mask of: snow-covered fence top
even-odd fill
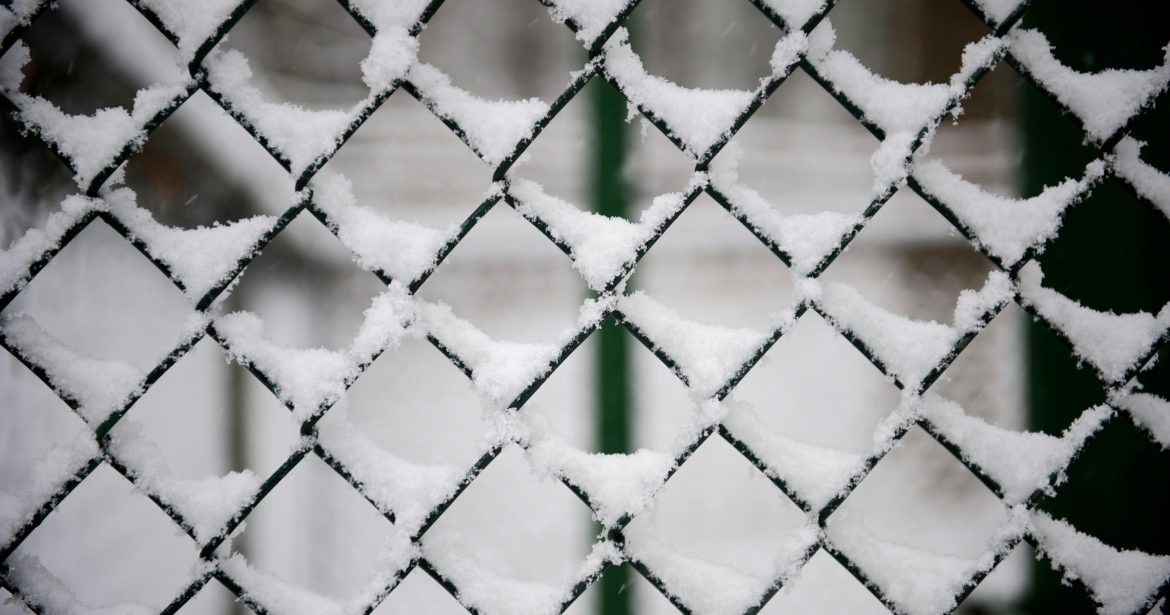
[[[1058,234],[1064,214],[1106,177],[1115,177],[1164,214],[1170,215],[1170,178],[1141,160],[1141,143],[1126,136],[1127,128],[1170,83],[1170,62],[1150,68],[1083,74],[1058,63],[1043,33],[1018,25],[1029,3],[1019,0],[969,0],[969,7],[993,32],[964,49],[960,70],[945,83],[903,84],[875,74],[835,43],[830,0],[752,0],[785,33],[771,53],[771,71],[753,91],[689,89],[646,72],[623,27],[637,0],[544,0],[551,19],[570,27],[590,57],[555,100],[486,101],[463,90],[437,68],[416,59],[424,24],[441,13],[442,0],[340,0],[371,39],[360,69],[369,95],[350,109],[315,111],[268,99],[251,83],[247,57],[218,44],[253,3],[247,0],[129,0],[177,49],[172,79],[140,90],[132,106],[74,116],[21,88],[28,51],[20,36],[51,2],[18,0],[0,7],[0,92],[27,131],[41,139],[72,170],[78,188],[45,223],[12,243],[0,259],[0,309],[5,308],[55,255],[86,226],[100,220],[127,239],[186,295],[192,314],[170,350],[149,372],[73,350],[47,334],[31,315],[3,313],[0,343],[51,388],[92,427],[89,436],[59,446],[29,476],[26,488],[0,514],[0,585],[35,612],[82,611],[76,599],[32,558],[13,556],[18,546],[102,463],[119,472],[157,504],[200,549],[188,585],[158,611],[175,613],[209,583],[220,583],[257,612],[369,613],[415,568],[426,571],[473,613],[549,613],[563,611],[609,567],[629,563],[683,612],[756,612],[820,550],[830,554],[895,613],[943,613],[953,609],[1023,540],[1110,613],[1140,612],[1168,591],[1170,556],[1115,549],[1034,508],[1053,491],[1087,440],[1109,421],[1132,420],[1163,447],[1170,447],[1170,401],[1140,391],[1135,378],[1169,337],[1170,306],[1155,313],[1113,314],[1091,310],[1047,287],[1034,255]],[[135,402],[195,344],[210,337],[273,392],[300,425],[300,444],[270,476],[241,472],[195,480],[170,476],[155,449],[136,429],[111,430],[132,415]],[[206,92],[293,176],[298,193],[282,215],[183,230],[159,224],[120,181],[118,170],[177,108],[197,91]],[[508,173],[513,163],[567,103],[593,78],[608,81],[695,163],[693,175],[677,192],[661,195],[635,221],[592,214]],[[516,412],[568,356],[607,319],[619,322],[666,364],[693,393],[694,415],[670,450],[604,455],[575,449],[556,433]],[[783,214],[738,179],[728,141],[795,69],[807,72],[881,141],[872,157],[872,195],[860,213]],[[623,531],[698,447],[711,437],[726,439],[808,515],[766,578],[750,577],[625,538]],[[414,293],[492,206],[512,206],[564,252],[595,295],[582,304],[576,324],[546,344],[522,344],[492,339],[444,305],[425,301]],[[341,599],[310,594],[258,570],[231,548],[230,538],[261,500],[303,459],[319,456],[396,528],[364,593]],[[730,397],[739,381],[809,309],[820,314],[903,390],[903,404],[880,425],[866,455],[827,449],[775,432]],[[505,448],[515,446],[537,470],[555,477],[582,500],[605,529],[575,575],[556,588],[501,578],[463,555],[457,543],[428,541],[428,528]],[[357,202],[347,178],[318,171],[381,104],[394,94],[416,97],[494,170],[493,182],[462,225],[441,230],[389,219]],[[693,322],[625,283],[642,257],[698,195],[706,192],[782,260],[794,276],[798,295],[767,330],[729,329]],[[1100,152],[1082,174],[1024,200],[991,195],[925,154],[940,121],[954,112],[979,80],[1002,60],[1051,97]],[[428,339],[471,379],[493,421],[482,455],[471,467],[425,466],[401,460],[346,423],[317,424],[369,364],[408,335]],[[927,389],[998,312],[1013,301],[1057,333],[1076,357],[1097,371],[1109,404],[1089,408],[1061,435],[1001,430]],[[268,340],[258,316],[221,309],[236,277],[293,220],[308,214],[320,220],[353,255],[354,263],[385,282],[350,347],[341,351],[283,347]],[[882,309],[851,287],[819,277],[895,191],[905,185],[923,197],[999,268],[979,287],[958,296],[952,323],[916,321]],[[891,448],[915,426],[937,439],[1002,499],[1006,520],[979,557],[967,559],[920,551],[883,540],[836,510]]]

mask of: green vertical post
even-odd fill
[[[621,176],[627,150],[626,102],[618,91],[606,83],[596,83],[590,97],[595,140],[591,172],[594,210],[602,215],[627,217],[631,191]],[[597,439],[599,451],[605,453],[630,453],[631,377],[629,350],[629,336],[621,325],[607,321],[596,334],[599,342],[596,367]],[[624,615],[632,612],[632,590],[629,566],[609,569],[599,580],[599,612],[605,615]]]
[[[1111,179],[1099,186],[1088,200],[1073,207],[1057,241],[1040,257],[1046,284],[1098,310],[1121,312],[1158,310],[1170,297],[1170,223],[1145,203],[1139,203],[1120,182]],[[1163,512],[1170,503],[1170,457],[1139,432],[1124,413],[1098,435],[1067,471],[1068,481],[1057,489],[1057,497],[1043,500],[1039,508],[1118,548],[1170,554],[1170,539]],[[1167,9],[1138,1],[1123,2],[1104,11],[1088,0],[1070,0],[1063,2],[1037,2],[1025,15],[1026,24],[1045,32],[1060,60],[1078,70],[1095,71],[1119,67],[1147,68],[1160,64],[1166,37]],[[1040,324],[1032,322],[1027,329],[1031,428],[1059,435],[1083,409],[1105,401],[1104,386],[1089,367],[1079,365],[1067,346]],[[1025,193],[1031,195],[1069,175],[1078,175],[1095,152],[1082,144],[1082,137],[1041,93],[1027,86],[1023,95]],[[1096,606],[1080,590],[1065,586],[1046,560],[1034,565],[1032,586],[1025,605],[1027,612],[1046,613],[1092,612]],[[1138,138],[1149,141],[1141,154],[1146,161],[1162,169],[1170,169],[1170,100],[1166,95],[1133,126]],[[1170,389],[1170,371],[1161,366],[1139,378],[1147,391],[1165,395]],[[1091,26],[1085,21],[1092,10]]]

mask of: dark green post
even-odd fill
[[[594,83],[591,98],[595,140],[591,174],[594,210],[602,215],[626,217],[629,208],[630,192],[621,174],[627,149],[626,103],[620,93],[607,83]],[[630,336],[620,325],[608,321],[596,334],[599,342],[597,356],[597,429],[598,451],[605,453],[630,453],[630,425],[631,401],[629,343]],[[632,612],[632,591],[629,566],[609,569],[599,580],[599,612],[605,615],[624,615]]]
[[[1047,285],[1095,309],[1119,312],[1156,311],[1170,299],[1170,223],[1116,180],[1107,181],[1071,210],[1059,237],[1040,258]],[[1170,504],[1170,457],[1121,415],[1088,445],[1082,457],[1069,468],[1067,483],[1057,488],[1057,497],[1043,501],[1039,507],[1118,548],[1170,554],[1170,539],[1163,510]],[[1025,15],[1025,25],[1044,31],[1060,61],[1081,71],[1099,71],[1108,68],[1149,68],[1161,63],[1170,20],[1165,6],[1139,1],[1122,2],[1105,11],[1087,0],[1037,2]],[[1105,388],[1088,366],[1079,366],[1069,349],[1041,324],[1028,326],[1031,428],[1059,435],[1083,409],[1105,401]],[[1078,176],[1096,153],[1082,142],[1082,136],[1039,91],[1027,86],[1023,95],[1025,191],[1029,196],[1069,175]],[[1064,586],[1046,561],[1036,563],[1027,612],[1046,613],[1092,612],[1096,609],[1082,591]],[[1170,169],[1170,97],[1165,95],[1133,125],[1134,137],[1147,142],[1141,157],[1164,171]],[[1146,390],[1165,396],[1170,390],[1169,355],[1164,349],[1158,367],[1138,378]]]

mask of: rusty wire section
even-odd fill
[[[103,200],[108,182],[147,136],[199,89],[208,94],[294,177],[299,199],[269,225],[221,281],[206,289],[188,289],[169,263],[136,235],[119,215],[102,206],[80,207],[45,233],[51,240],[20,264],[24,273],[11,287],[0,289],[0,309],[6,308],[41,269],[91,222],[100,219],[128,240],[186,294],[204,320],[115,407],[101,408],[101,421],[91,421],[97,446],[0,547],[0,585],[36,613],[52,610],[16,582],[9,561],[16,549],[76,487],[104,462],[149,496],[197,545],[204,564],[197,575],[161,612],[176,613],[208,583],[219,582],[258,614],[274,610],[222,566],[222,546],[265,496],[307,455],[319,456],[393,524],[397,516],[367,491],[361,479],[317,437],[316,425],[337,399],[328,399],[300,419],[301,446],[262,482],[252,498],[214,532],[199,532],[167,498],[145,487],[113,450],[109,433],[161,376],[203,338],[210,337],[280,398],[279,381],[255,360],[233,351],[231,340],[217,329],[215,305],[229,293],[233,281],[290,222],[307,212],[337,234],[328,212],[314,202],[311,180],[345,142],[390,96],[402,91],[423,103],[493,169],[495,188],[436,254],[435,264],[409,279],[397,279],[385,270],[369,268],[382,282],[411,295],[492,207],[502,202],[521,210],[522,202],[512,193],[508,170],[559,111],[593,79],[605,79],[626,95],[630,94],[606,66],[606,53],[639,2],[628,0],[601,29],[559,12],[556,0],[544,0],[556,17],[579,35],[590,58],[546,112],[505,155],[482,151],[464,126],[409,78],[399,77],[356,110],[338,142],[308,161],[293,162],[210,78],[206,62],[219,42],[251,7],[255,0],[241,0],[200,40],[183,39],[151,0],[128,0],[183,52],[190,80],[146,119],[137,138],[123,144],[100,169],[84,171],[59,142],[37,125],[25,124],[76,173],[79,188],[93,203]],[[567,357],[607,319],[622,324],[690,387],[690,374],[643,326],[624,316],[615,299],[639,260],[695,198],[705,191],[791,268],[794,260],[786,247],[758,228],[706,174],[712,160],[794,70],[804,70],[881,141],[889,136],[880,121],[868,116],[855,91],[842,87],[808,58],[806,46],[762,82],[722,136],[698,147],[655,110],[654,100],[633,101],[644,116],[695,162],[695,173],[681,195],[681,205],[645,238],[632,257],[609,280],[593,285],[602,314],[565,339],[541,372],[502,406],[518,410]],[[889,366],[864,338],[826,308],[815,293],[800,298],[791,318],[768,333],[729,379],[713,389],[709,399],[720,403],[799,317],[810,309],[819,313],[901,389],[912,406],[988,322],[1012,300],[1073,346],[1066,332],[1019,295],[1019,274],[1043,243],[1012,259],[986,247],[976,231],[963,224],[946,201],[911,174],[878,189],[860,218],[817,263],[801,267],[807,280],[818,277],[902,184],[922,196],[1012,280],[1010,295],[986,308],[979,320],[954,340],[949,352],[926,372],[910,379]],[[818,532],[797,557],[797,568],[823,549],[894,612],[908,610],[830,539],[825,529],[830,517],[890,449],[889,445],[871,453],[841,491],[826,501],[815,501],[786,483],[769,464],[717,419],[697,432],[663,477],[663,484],[710,436],[727,440],[808,515]],[[909,165],[940,123],[999,61],[1007,61],[1026,79],[1046,93],[1074,122],[1079,116],[1013,55],[1001,38],[1010,36],[1029,5],[1026,0],[1006,14],[987,12],[984,4],[971,1],[967,6],[991,28],[985,60],[953,76],[950,97],[916,130],[902,154]],[[693,609],[647,564],[625,549],[623,530],[634,516],[626,513],[608,523],[598,541],[615,551],[582,574],[560,600],[562,612],[610,567],[628,563],[684,613]],[[925,416],[911,412],[895,426],[890,445],[918,425],[950,451],[1017,514],[1025,514],[1048,496],[1071,457],[1031,494],[1008,502],[1003,487]],[[1103,177],[1113,176],[1130,185],[1145,202],[1151,198],[1114,166],[1116,148],[1142,110],[1138,108],[1126,122],[1105,134],[1080,126],[1098,150],[1104,170],[1088,173],[1070,202],[1084,198]],[[462,596],[459,585],[417,550],[396,569],[383,571],[384,586],[354,610],[372,612],[406,575],[419,567],[459,600]],[[463,475],[451,491],[410,527],[409,540],[415,546],[467,486],[510,444],[506,442],[488,449]],[[1021,540],[1040,546],[1035,530],[1029,526],[1005,536],[956,589],[948,610],[954,610]],[[1164,329],[1150,339],[1148,349],[1118,372],[1100,374],[1103,388],[1115,400],[1169,338]],[[52,371],[0,329],[0,343],[77,411],[82,401],[60,386]],[[789,36],[809,35],[834,6],[829,0],[802,23],[788,23],[773,0],[751,0],[763,15]],[[52,5],[42,1],[17,3],[15,26],[4,36],[0,52],[9,53],[32,22]],[[444,0],[433,0],[419,7],[404,31],[410,37],[426,36],[422,27],[437,14]],[[427,338],[471,379],[477,366],[436,333]],[[572,259],[579,255],[544,220],[526,210],[523,215]],[[338,1],[372,38],[380,33],[359,2]],[[777,576],[747,613],[760,610],[793,575]],[[586,487],[563,475],[560,480],[597,514]],[[348,387],[384,347],[356,360]],[[1142,604],[1142,609],[1166,595],[1169,580],[1164,578]],[[472,613],[476,605],[461,601]]]

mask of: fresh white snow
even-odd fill
[[[1022,4],[1024,0],[973,0],[975,5],[979,7],[992,21],[992,25],[996,25],[1000,24],[1017,8]]]
[[[258,569],[237,552],[216,560],[218,568],[244,589],[246,595],[270,612],[291,615],[343,615],[361,611],[392,583],[394,575],[410,566],[420,556],[420,550],[401,530],[395,530],[385,538],[368,573],[359,590],[350,595],[339,597],[323,595],[291,583],[275,575]]]
[[[464,133],[470,145],[482,160],[492,166],[498,165],[514,150],[518,143],[532,134],[538,121],[549,112],[549,105],[536,97],[516,101],[500,100],[488,100],[477,97],[453,85],[450,78],[436,67],[423,63],[417,63],[411,69],[407,77],[429,108],[437,115],[456,123]]]
[[[19,493],[0,493],[0,502],[5,503],[0,508],[0,545],[7,545],[22,524],[46,501],[99,453],[97,445],[91,433],[82,432],[68,440],[54,445],[27,473],[27,480],[21,483]]]
[[[8,559],[6,576],[15,585],[34,603],[39,605],[47,612],[83,615],[145,615],[158,612],[160,607],[126,603],[106,606],[93,606],[79,599],[68,586],[42,565],[36,556],[20,553]]]
[[[100,109],[89,115],[77,115],[65,113],[53,103],[43,98],[21,92],[22,68],[29,59],[28,50],[23,42],[17,42],[0,60],[0,91],[17,109],[17,117],[26,126],[33,130],[70,160],[75,172],[74,179],[79,187],[87,188],[99,173],[113,163],[118,154],[128,147],[140,147],[146,139],[145,126],[162,111],[186,95],[187,84],[183,82],[155,84],[137,91],[130,112],[120,106]]]
[[[370,52],[360,63],[363,81],[371,93],[377,93],[389,90],[408,72],[417,59],[418,45],[417,39],[409,35],[407,29],[385,28],[379,30],[372,40]]]
[[[607,75],[615,81],[632,104],[651,113],[667,124],[673,134],[685,144],[687,153],[696,158],[700,157],[729,132],[737,116],[745,110],[754,96],[754,92],[742,90],[722,90],[685,88],[665,79],[647,73],[639,57],[630,46],[625,28],[619,30],[606,42],[604,67]]]
[[[746,404],[736,403],[724,418],[723,425],[730,434],[750,449],[754,455],[764,463],[768,474],[781,480],[809,505],[812,512],[819,511],[834,497],[848,486],[856,474],[862,470],[864,460],[861,455],[806,443],[769,428]]]
[[[247,59],[238,49],[216,50],[204,61],[210,87],[222,96],[228,106],[256,130],[288,163],[291,174],[297,177],[319,159],[332,154],[340,144],[344,134],[380,96],[397,86],[416,63],[419,41],[400,28],[388,28],[379,31],[372,41],[369,53],[361,62],[362,79],[369,90],[368,95],[348,109],[311,110],[291,102],[274,102],[267,100],[258,88],[250,83],[254,75]]]
[[[52,213],[41,227],[35,227],[28,230],[5,250],[0,252],[0,295],[23,288],[31,279],[28,273],[29,267],[45,255],[61,248],[63,239],[79,222],[92,213],[109,210],[105,201],[72,194],[64,200],[58,210]]]
[[[1100,606],[1099,612],[1105,615],[1119,615],[1139,611],[1149,605],[1154,591],[1170,577],[1170,556],[1149,554],[1135,550],[1116,550],[1094,537],[1080,532],[1066,522],[1038,511],[1031,514],[1030,532],[1036,538],[1040,550],[1056,570],[1063,572],[1066,579],[1079,580],[1087,586]]]
[[[808,38],[803,32],[798,30],[790,33],[778,40],[768,61],[773,73],[768,77],[773,79],[789,75],[808,49]],[[761,87],[767,82],[768,78],[761,79]]]
[[[1010,53],[1043,87],[1080,119],[1090,136],[1098,142],[1104,141],[1125,125],[1128,120],[1150,104],[1170,83],[1170,57],[1157,67],[1145,70],[1124,69],[1108,69],[1094,73],[1083,73],[1064,66],[1054,56],[1050,43],[1041,32],[1030,29],[1016,29],[1009,37],[1011,44]],[[1170,47],[1166,51],[1170,56]]]
[[[236,269],[239,262],[253,254],[258,248],[263,236],[276,226],[276,218],[269,216],[256,216],[231,223],[188,229],[167,226],[157,222],[148,210],[137,205],[135,193],[127,188],[119,188],[108,193],[103,197],[114,217],[129,230],[132,239],[142,242],[151,256],[166,265],[183,287],[185,295],[193,302],[199,301],[205,294],[225,282]]]
[[[417,307],[417,319],[413,330],[415,334],[432,336],[461,361],[472,373],[473,384],[488,406],[498,408],[510,402],[537,379],[548,372],[561,347],[580,331],[597,324],[613,299],[603,300],[587,300],[580,307],[576,324],[563,331],[555,343],[522,343],[494,340],[468,321],[460,318],[445,304],[419,301]]]
[[[457,230],[454,226],[442,231],[409,222],[393,220],[357,203],[350,180],[342,175],[328,172],[316,175],[312,184],[314,204],[322,211],[341,242],[354,253],[354,260],[360,267],[373,271],[380,271],[405,284],[412,283],[435,266],[440,252],[454,236]]]
[[[536,378],[546,373],[558,349],[554,344],[528,344],[494,340],[481,331],[468,321],[457,317],[446,304],[434,304],[425,303],[419,305],[419,317],[416,330],[435,337],[445,348],[456,356],[472,373],[473,385],[494,405],[507,404]]]
[[[873,180],[871,191],[875,197],[888,195],[901,186],[910,173],[911,158],[917,135],[913,132],[904,131],[902,132],[888,133],[879,146],[871,156],[869,161],[873,172]]]
[[[379,551],[371,573],[366,578],[361,589],[352,595],[342,597],[326,596],[291,583],[275,575],[259,570],[237,552],[218,561],[219,569],[244,589],[248,597],[270,612],[291,615],[343,615],[360,611],[391,583],[393,575],[410,565],[419,555],[418,547],[399,532],[395,532],[386,539]]]
[[[568,202],[546,194],[540,185],[528,180],[514,180],[508,190],[516,202],[517,211],[530,220],[544,223],[552,236],[570,248],[574,266],[592,289],[600,291],[617,278],[625,268],[632,266],[638,251],[670,220],[680,212],[684,204],[683,194],[671,193],[655,197],[651,206],[644,210],[636,223],[623,219],[580,210]]]
[[[982,328],[981,319],[1012,298],[1012,284],[1005,273],[993,270],[980,291],[966,290],[958,297],[952,326],[930,321],[912,320],[884,309],[865,298],[854,288],[845,284],[806,279],[800,281],[798,287],[803,295],[815,303],[838,329],[848,331],[860,339],[893,376],[909,389],[917,387],[933,368],[949,356],[955,344],[964,335]]]
[[[638,328],[658,348],[671,358],[686,377],[689,388],[697,395],[704,398],[714,395],[739,369],[762,344],[769,333],[746,328],[729,328],[688,321],[672,309],[659,303],[641,290],[618,300],[618,307],[625,320]],[[780,315],[778,326],[787,328],[792,322],[791,313]]]
[[[349,0],[349,4],[362,16],[373,24],[379,32],[398,29],[408,30],[416,24],[429,4],[431,0],[399,0],[395,2],[386,2],[379,0]]]
[[[178,38],[178,46],[181,57],[186,62],[193,60],[196,52],[201,45],[214,34],[218,27],[226,21],[234,10],[244,2],[240,0],[204,0],[198,3],[175,2],[168,0],[141,0],[142,5],[154,13],[166,28]]]
[[[290,615],[343,615],[346,611],[345,606],[337,599],[308,590],[257,569],[237,553],[219,562],[219,569],[242,588],[248,597],[259,604],[268,611]]]
[[[1144,312],[1125,314],[1102,312],[1086,307],[1054,290],[1043,286],[1043,272],[1037,262],[1031,262],[1019,272],[1019,288],[1021,300],[1036,310],[1043,319],[1062,332],[1071,342],[1077,357],[1089,363],[1108,381],[1117,382],[1146,354],[1156,341],[1170,329],[1170,304],[1164,306],[1157,315]]]
[[[1067,179],[1056,185],[1046,188],[1038,195],[1024,199],[1009,198],[987,192],[980,186],[970,182],[949,169],[939,160],[918,162],[912,175],[925,192],[935,197],[966,227],[977,237],[979,243],[1007,267],[1011,267],[1020,261],[1029,250],[1043,246],[1059,230],[1065,210],[1076,202],[1104,176],[1105,166],[1100,160],[1089,163],[1081,179]]]
[[[339,400],[346,388],[360,373],[361,368],[386,348],[397,344],[406,331],[407,324],[414,315],[414,306],[404,288],[396,283],[374,298],[364,315],[364,320],[351,346],[343,351],[314,348],[305,349],[280,346],[263,338],[264,323],[255,315],[248,312],[237,312],[216,318],[214,324],[217,332],[224,337],[230,357],[239,362],[252,364],[269,378],[278,389],[281,400],[290,406],[295,420],[303,421],[313,416],[322,408]]]
[[[1154,394],[1142,392],[1118,394],[1115,399],[1111,399],[1110,403],[1128,412],[1136,424],[1143,429],[1164,449],[1170,449],[1170,401]]]
[[[909,615],[925,615],[950,611],[955,605],[954,596],[972,575],[991,566],[996,552],[1006,548],[1023,531],[1022,522],[1012,515],[1001,529],[990,539],[985,552],[974,558],[927,551],[884,539],[873,532],[858,514],[841,512],[831,517],[827,531],[828,539],[882,589],[884,595]]]
[[[705,615],[729,615],[743,612],[757,602],[772,581],[768,576],[749,573],[730,566],[710,562],[680,553],[653,538],[640,537],[627,539],[626,552],[645,565],[665,584],[667,590],[692,612]]]
[[[45,4],[48,0],[14,0],[9,4],[0,7],[0,39],[4,38],[17,27],[30,25],[32,14]]]
[[[435,536],[428,535],[423,544],[423,553],[441,574],[455,584],[459,588],[458,598],[461,603],[487,615],[549,615],[559,612],[559,606],[563,592],[560,588],[537,582],[519,580],[505,577],[474,557],[461,543],[461,537],[453,535]]]
[[[119,409],[141,388],[145,374],[136,368],[120,361],[96,358],[75,351],[43,329],[32,317],[24,314],[4,314],[0,319],[0,332],[10,345],[46,372],[53,387],[75,402],[78,414],[93,426],[97,426],[112,412]]]
[[[267,101],[259,89],[249,83],[253,73],[246,57],[238,51],[230,49],[211,54],[204,63],[207,69],[208,81],[212,89],[222,95],[230,107],[248,121],[289,164],[292,173],[297,176],[320,156],[330,153],[335,149],[350,121],[349,113],[338,110],[313,111],[292,103]]]
[[[260,487],[261,479],[251,471],[231,472],[224,476],[209,476],[192,479],[175,477],[167,466],[162,450],[148,438],[141,425],[131,420],[123,420],[111,434],[109,445],[110,451],[132,474],[140,487],[148,493],[155,495],[175,509],[191,527],[197,540],[204,544],[217,536],[236,512],[252,501]]]
[[[0,58],[0,88],[8,92],[18,92],[24,80],[23,69],[30,59],[29,49],[23,42],[18,40]],[[0,11],[5,10],[1,6]]]
[[[1124,137],[1114,149],[1114,156],[1111,166],[1118,175],[1133,187],[1138,194],[1156,206],[1166,217],[1170,220],[1170,176],[1140,159],[1141,150],[1145,143],[1129,137]]]
[[[971,43],[964,48],[961,67],[948,84],[923,84],[898,82],[873,73],[852,54],[846,50],[832,48],[835,43],[835,33],[830,22],[826,19],[817,29],[816,44],[810,44],[809,59],[820,75],[827,80],[837,92],[843,95],[861,110],[869,120],[888,135],[905,132],[916,134],[939,119],[952,102],[965,94],[965,81],[978,70],[993,65],[1001,55],[1004,43],[1000,38],[988,36]]]
[[[932,426],[948,440],[960,449],[964,459],[978,467],[999,485],[1008,504],[1022,503],[1037,489],[1051,490],[1050,482],[1056,474],[1054,484],[1062,482],[1064,469],[1082,447],[1089,436],[1096,432],[1115,413],[1107,406],[1097,406],[1084,411],[1058,438],[1041,432],[1014,431],[991,425],[979,417],[969,415],[956,403],[928,393],[924,398],[924,414]]]
[[[916,133],[928,125],[932,118],[942,115],[951,97],[951,89],[945,84],[910,84],[894,81],[873,73],[848,51],[841,49],[834,49],[822,56],[809,56],[818,72],[831,83],[836,90],[848,98],[865,114],[867,118],[889,135],[902,132]]]
[[[834,250],[840,245],[845,236],[864,220],[862,214],[827,211],[813,214],[784,214],[753,189],[738,183],[738,163],[743,150],[733,141],[716,160],[711,175],[711,183],[730,203],[733,213],[746,219],[753,229],[776,244],[788,255],[792,269],[798,275],[808,275]]]
[[[624,514],[637,515],[652,506],[654,496],[661,487],[674,464],[673,457],[664,453],[643,449],[627,454],[590,453],[576,449],[554,434],[547,434],[539,439],[533,436],[526,450],[527,458],[534,468],[547,474],[564,478],[588,495],[598,521],[607,527],[612,527]]]
[[[578,26],[576,36],[586,48],[592,46],[608,25],[614,21],[622,11],[624,11],[634,0],[549,0],[548,5],[549,12],[553,19],[559,23],[571,20]]]
[[[427,465],[410,462],[382,449],[349,422],[342,420],[324,422],[318,429],[319,442],[328,453],[343,464],[351,475],[361,484],[365,494],[373,500],[383,512],[394,513],[396,526],[408,535],[414,535],[421,527],[430,511],[454,493],[463,477],[464,471],[452,465]]]
[[[827,18],[817,27],[809,41],[807,57],[819,76],[829,82],[833,90],[856,106],[868,121],[883,132],[882,142],[870,160],[874,173],[873,191],[875,195],[885,195],[901,184],[910,172],[911,154],[920,134],[924,133],[927,145],[943,115],[967,93],[966,81],[978,71],[994,65],[1002,55],[1005,42],[999,38],[988,36],[967,45],[962,55],[962,65],[947,84],[898,82],[873,73],[850,52],[834,48],[836,35],[831,22]]]

